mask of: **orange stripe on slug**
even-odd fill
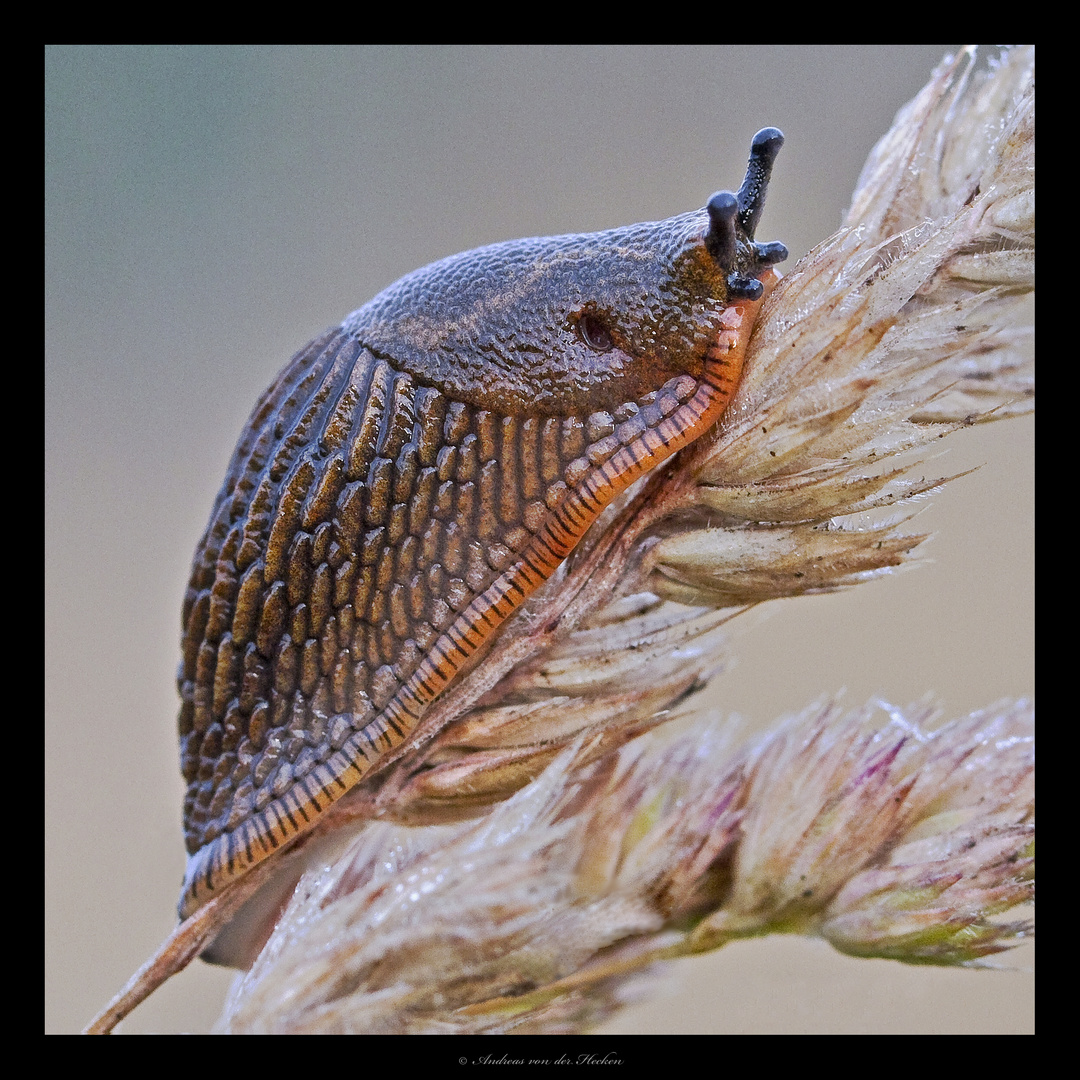
[[[354,786],[370,768],[374,761],[353,759],[345,752],[361,734],[379,754],[379,742],[389,749],[400,743],[414,726],[423,707],[435,699],[456,676],[458,670],[553,572],[604,508],[617,495],[713,425],[722,414],[739,379],[748,334],[761,301],[744,301],[726,310],[718,340],[707,352],[703,377],[695,393],[653,429],[648,429],[601,465],[594,467],[548,518],[511,566],[470,603],[434,642],[427,657],[380,714],[318,770],[330,773],[314,792],[305,776],[298,784],[307,796],[291,808],[306,819],[302,827],[288,810],[291,792],[268,805],[255,820],[266,823],[256,834],[269,840],[273,847],[303,831],[318,812]],[[247,843],[237,851],[229,834],[222,835],[231,852],[223,872],[227,878],[237,875],[267,856]],[[194,907],[204,899],[215,871],[189,875],[188,907]],[[205,867],[205,852],[201,850],[192,861]],[[410,701],[419,706],[415,711],[405,709]]]

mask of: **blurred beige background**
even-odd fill
[[[751,134],[768,123],[787,133],[759,235],[788,243],[794,260],[836,228],[867,152],[948,48],[700,47],[611,48],[47,48],[46,56],[46,1031],[69,1032],[84,1024],[171,929],[183,869],[173,676],[178,656],[179,610],[189,563],[236,436],[259,393],[294,351],[405,272],[455,251],[517,236],[593,230],[680,213],[741,180]],[[935,692],[948,716],[1033,691],[1033,420],[962,432],[927,470],[943,475],[982,465],[922,508],[914,528],[936,532],[922,566],[841,595],[787,602],[733,630],[737,667],[714,688],[717,706],[757,727],[845,686],[852,707],[878,694],[899,705]],[[996,1032],[1032,1029],[1031,951],[1005,957],[1006,971],[940,971],[843,958],[818,941],[776,939],[743,944],[670,970],[666,996],[625,1014],[611,1030],[633,1032]],[[215,1019],[232,973],[196,963],[133,1014],[126,1031],[206,1031]]]

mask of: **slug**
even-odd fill
[[[240,438],[196,554],[183,606],[179,733],[186,794],[183,813],[188,864],[179,910],[186,918],[228,884],[297,838],[413,731],[427,708],[505,621],[564,561],[600,512],[618,493],[714,425],[732,396],[771,265],[787,257],[784,245],[753,240],[782,133],[769,127],[755,135],[742,188],[713,195],[704,210],[600,233],[517,240],[456,255],[409,274],[299,352],[259,400]]]

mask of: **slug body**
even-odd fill
[[[185,918],[237,877],[291,842],[413,731],[425,710],[505,620],[555,571],[614,495],[715,424],[733,393],[769,266],[787,256],[784,246],[753,241],[780,132],[769,128],[755,136],[746,178],[739,193],[717,192],[702,211],[596,234],[520,240],[457,255],[408,275],[298,353],[259,401],[239,441],[194,562],[184,606],[179,718],[188,867],[179,910]]]

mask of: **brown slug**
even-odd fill
[[[769,268],[788,254],[782,244],[753,240],[782,133],[769,127],[755,136],[742,189],[714,194],[702,211],[594,234],[524,239],[459,254],[409,274],[299,352],[260,399],[241,435],[194,561],[184,604],[179,723],[188,865],[179,913],[186,918],[232,881],[297,838],[391,750],[409,739],[425,710],[509,615],[559,567],[603,508],[623,489],[714,425],[734,392]]]

